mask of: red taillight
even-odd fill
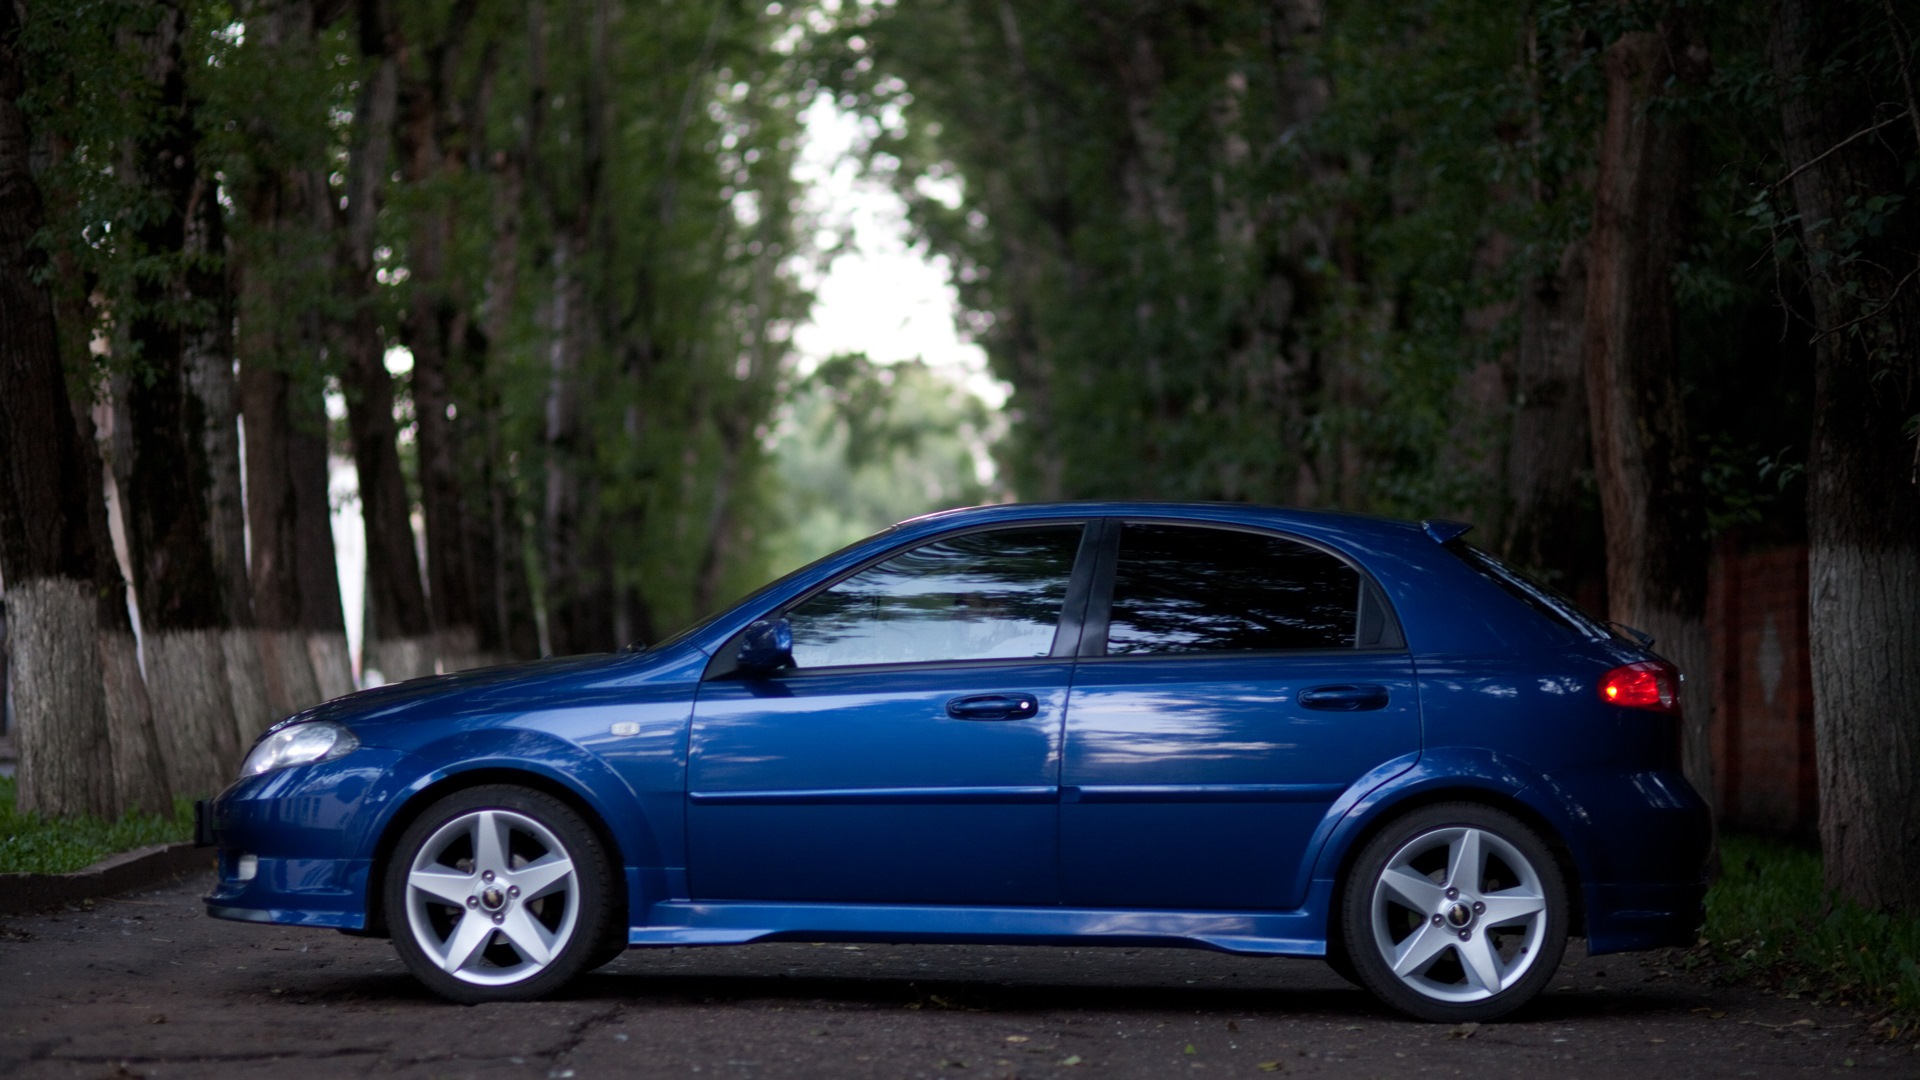
[[[1612,704],[1678,715],[1681,708],[1678,670],[1665,662],[1650,661],[1625,665],[1611,670],[1599,681],[1599,693],[1604,700]]]

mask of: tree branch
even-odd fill
[[[1788,174],[1768,187],[1772,188],[1784,186],[1802,172],[1855,141],[1896,122],[1905,113],[1903,112],[1859,131],[1791,170]]]
[[[1812,343],[1816,343],[1826,337],[1844,331],[1878,316],[1892,306],[1902,289],[1920,273],[1920,263],[1897,282],[1885,300],[1872,309],[1846,322],[1821,331],[1812,338]]]
[[[1914,128],[1917,143],[1920,143],[1920,105],[1916,105],[1916,97],[1911,75],[1911,59],[1906,38],[1906,28],[1897,18],[1890,0],[1883,0],[1883,9],[1890,25],[1891,36],[1900,60],[1900,77],[1906,96],[1906,112]]]

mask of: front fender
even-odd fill
[[[667,876],[668,853],[679,850],[674,837],[662,835],[629,784],[599,756],[570,741],[547,732],[522,728],[490,728],[465,732],[420,746],[404,758],[411,769],[393,768],[388,775],[394,789],[367,837],[367,850],[382,850],[394,839],[390,834],[419,807],[462,777],[487,772],[490,781],[509,782],[508,773],[531,775],[565,790],[593,816],[617,848],[608,854],[614,872],[623,878],[627,900],[626,922],[642,921],[650,906],[673,893]],[[378,898],[368,895],[369,911]],[[426,760],[442,763],[428,769]]]

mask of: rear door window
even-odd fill
[[[1106,652],[1108,656],[1221,652],[1344,649],[1359,646],[1364,583],[1357,570],[1334,554],[1287,538],[1229,529],[1130,523],[1122,531],[1112,593]]]

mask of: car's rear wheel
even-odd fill
[[[1358,986],[1363,986],[1348,950],[1343,935],[1335,934],[1329,936],[1325,958],[1328,965],[1335,973],[1348,982]]]
[[[1452,803],[1423,808],[1391,823],[1361,851],[1343,896],[1342,929],[1348,957],[1361,984],[1390,1005],[1420,1019],[1443,1022],[1484,1021],[1503,1015],[1532,999],[1552,977],[1564,952],[1569,919],[1564,877],[1542,838],[1511,814],[1477,803]]]
[[[489,785],[458,792],[433,805],[406,829],[388,865],[384,898],[395,947],[412,973],[436,993],[462,1003],[533,999],[550,994],[589,966],[608,937],[610,873],[607,857],[591,828],[570,806],[545,793],[511,785]]]

